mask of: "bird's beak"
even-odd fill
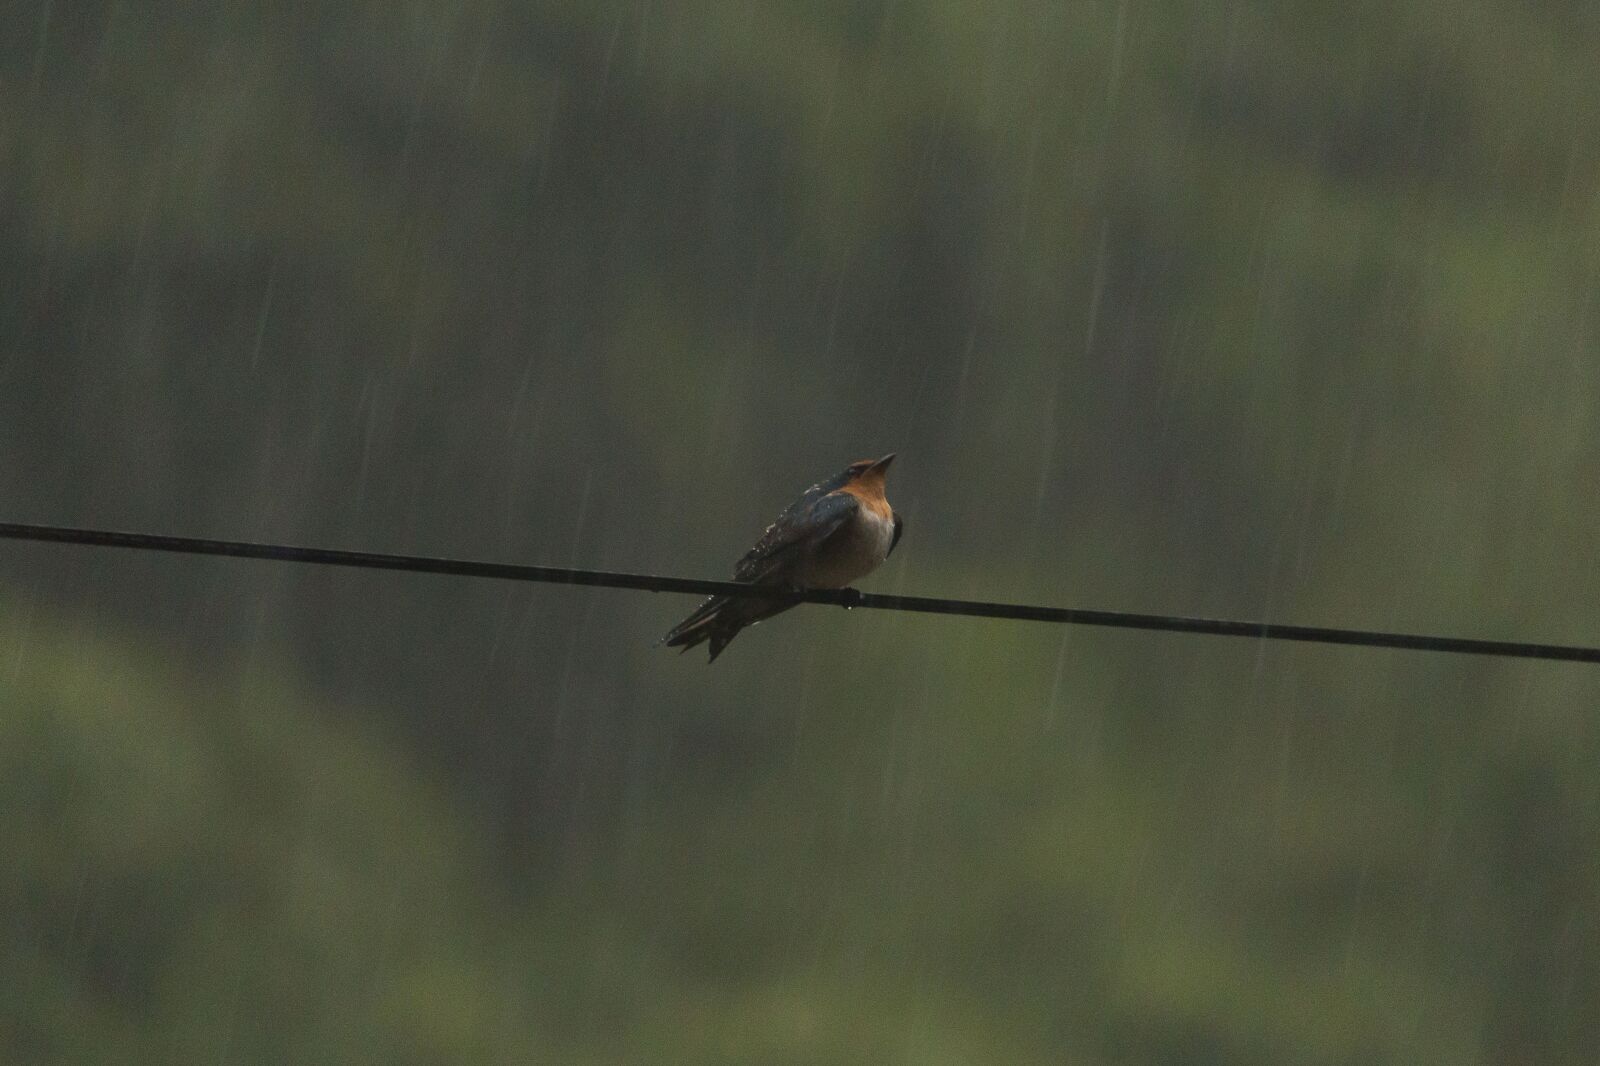
[[[870,473],[874,472],[881,473],[885,472],[895,458],[895,453],[889,453],[875,462],[867,469],[866,473]]]

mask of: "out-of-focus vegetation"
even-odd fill
[[[0,45],[0,509],[11,518],[717,576],[800,487],[861,455],[900,451],[890,496],[909,517],[907,538],[872,588],[1597,643],[1600,275],[1600,17],[1580,4],[1512,2],[1264,5],[830,0],[805,4],[423,1],[400,5],[22,3]],[[1589,1063],[1600,1038],[1600,688],[1594,670],[805,609],[747,633],[712,670],[648,646],[689,605],[668,598],[16,546],[0,550],[0,1061]]]

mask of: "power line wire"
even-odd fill
[[[1220,619],[866,593],[851,589],[825,589],[781,594],[794,602],[926,613],[1301,642],[1600,664],[1600,648],[1527,642],[1491,640]],[[21,523],[0,523],[0,539],[109,547],[519,581],[752,598],[772,598],[772,590],[735,582],[603,571],[183,537]]]

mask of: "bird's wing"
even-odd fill
[[[885,558],[892,554],[903,533],[904,522],[902,517],[897,511],[893,515],[893,533],[890,545],[885,554]]]
[[[795,549],[806,544],[815,544],[831,535],[856,512],[859,504],[855,497],[846,493],[829,493],[816,496],[808,492],[767,529],[757,543],[737,564],[733,580],[754,583],[777,583],[796,556]]]

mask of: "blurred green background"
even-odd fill
[[[1560,0],[1371,3],[572,0],[279,4],[20,0],[0,36],[0,490],[4,519],[718,577],[798,490],[863,455],[900,452],[889,490],[908,534],[867,589],[1577,643],[1600,643],[1600,339],[1600,12]],[[713,668],[650,646],[693,602],[685,598],[6,544],[0,566],[0,1063],[1594,1063],[1600,1040],[1600,671],[1564,666],[807,608],[745,633]]]

